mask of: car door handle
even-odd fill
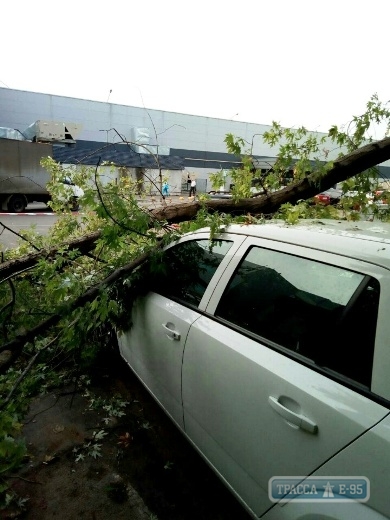
[[[180,333],[177,332],[170,327],[172,325],[168,323],[166,324],[162,324],[162,326],[167,336],[171,339],[179,341],[181,337]]]
[[[269,396],[269,403],[275,411],[289,422],[310,433],[315,434],[318,430],[318,426],[312,421],[305,416],[294,412],[290,410],[280,403],[276,397]]]

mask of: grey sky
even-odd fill
[[[143,2],[132,0],[113,0],[109,2],[82,0],[61,3],[44,0],[37,2],[21,0],[2,4],[2,51],[0,73],[0,85],[14,88],[185,113],[268,124],[275,120],[286,126],[304,126],[313,130],[326,131],[333,124],[341,125],[363,111],[371,95],[377,93],[383,101],[390,99],[390,85],[387,61],[390,2],[386,0],[357,1],[339,0],[210,0],[206,1],[150,0]]]

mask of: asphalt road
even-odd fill
[[[27,229],[33,225],[38,232],[42,234],[47,233],[49,229],[55,222],[57,217],[45,204],[34,202],[27,206],[26,212],[22,213],[12,213],[0,211],[0,252],[17,246],[19,238],[13,231],[17,232]],[[139,200],[139,204],[150,209],[161,205],[160,197],[148,197]],[[175,195],[167,199],[168,204],[188,203],[193,201],[193,197],[189,198],[185,192],[182,196]]]
[[[38,232],[42,234],[46,234],[51,226],[55,223],[57,216],[51,212],[49,208],[45,204],[39,203],[33,203],[28,205],[25,213],[16,213],[0,212],[0,252],[17,246],[19,240],[19,237],[11,231],[19,232],[28,229],[33,225]]]

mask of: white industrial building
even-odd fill
[[[262,134],[270,127],[265,125],[143,108],[74,98],[49,94],[30,92],[0,87],[0,127],[14,130],[31,139],[31,128],[39,122],[46,124],[61,122],[75,129],[76,137],[69,132],[67,144],[56,148],[55,158],[65,164],[97,164],[98,158],[102,161],[108,161],[133,170],[163,170],[175,192],[179,193],[189,175],[198,179],[198,191],[208,191],[211,187],[208,181],[209,173],[223,169],[227,171],[240,163],[240,158],[227,153],[224,141],[226,134],[230,133],[244,139],[252,153],[267,169],[278,152],[263,143]],[[339,151],[331,144],[325,146],[328,160],[336,157]],[[381,173],[390,178],[390,162],[386,162]],[[132,143],[127,145],[122,142]]]

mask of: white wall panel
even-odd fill
[[[220,119],[141,108],[53,95],[9,89],[0,87],[0,126],[16,128],[22,131],[37,120],[65,120],[83,124],[83,129],[79,136],[79,140],[93,140],[105,142],[118,142],[120,138],[112,131],[108,134],[100,131],[114,128],[130,140],[131,127],[149,127],[151,137],[151,144],[156,144],[156,131],[159,145],[174,148],[218,152],[226,152],[225,137],[228,132],[247,140],[249,149],[253,141],[253,151],[254,155],[275,156],[277,151],[264,144],[260,136],[269,126],[238,121]],[[330,150],[329,159],[337,157],[339,151],[331,143],[323,147]]]

